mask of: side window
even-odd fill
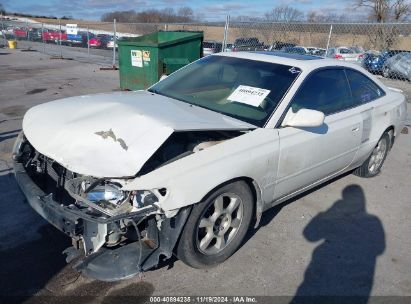
[[[359,72],[352,70],[346,69],[346,73],[351,89],[355,105],[358,105],[370,102],[381,97],[385,95],[384,91],[370,79],[366,76]]]
[[[294,97],[291,103],[291,106],[294,112],[295,112],[302,108],[317,110],[322,112],[326,115],[338,112],[353,107],[350,89],[343,69],[329,69],[316,72],[308,77],[304,82]]]

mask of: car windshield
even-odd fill
[[[149,91],[217,112],[258,126],[263,127],[278,104],[299,75],[301,70],[295,67],[284,65],[238,58],[223,56],[208,56],[191,64],[172,74],[168,77],[151,87]]]

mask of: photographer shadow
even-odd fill
[[[350,303],[367,303],[372,289],[377,257],[385,251],[385,234],[381,221],[375,216],[367,213],[365,196],[361,187],[357,185],[350,185],[343,190],[342,199],[334,203],[330,209],[315,216],[304,229],[303,234],[306,239],[311,242],[322,241],[313,252],[311,261],[305,273],[303,281],[299,287],[291,303],[340,303],[341,297],[350,296]]]

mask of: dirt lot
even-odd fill
[[[37,52],[28,52],[0,50],[0,204],[1,208],[0,219],[0,296],[22,296],[15,301],[36,301],[34,295],[57,296],[73,296],[62,298],[51,298],[59,302],[64,299],[74,302],[103,302],[103,296],[118,296],[181,295],[246,295],[285,296],[284,304],[295,295],[328,295],[363,296],[366,304],[367,296],[411,296],[411,236],[410,232],[411,196],[410,178],[411,168],[411,135],[401,135],[389,156],[382,173],[374,179],[363,179],[350,175],[346,175],[293,201],[270,210],[263,217],[260,227],[250,231],[246,241],[234,256],[218,267],[206,270],[195,270],[175,259],[163,263],[159,268],[132,279],[112,283],[98,282],[79,275],[67,265],[61,252],[70,245],[70,240],[47,223],[26,204],[16,185],[10,166],[10,154],[13,142],[21,128],[21,119],[27,109],[37,104],[68,96],[117,90],[119,81],[117,71],[100,71],[99,66],[63,60],[52,60]],[[389,85],[407,90],[408,97],[411,101],[411,83],[390,81]],[[411,298],[398,298],[403,301],[408,302]],[[376,301],[381,298],[371,298]]]

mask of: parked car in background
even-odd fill
[[[105,34],[98,34],[89,40],[89,46],[95,48],[107,48],[107,46],[110,40],[112,40],[112,38],[113,36]]]
[[[383,71],[382,72],[384,77],[395,77],[408,80],[411,81],[411,53],[409,52],[402,52],[386,60],[386,61],[383,67]]]
[[[203,46],[202,44],[203,50],[203,56],[207,56],[212,54],[221,52],[222,50],[222,44],[221,42],[213,41],[203,41]]]
[[[28,29],[24,28],[14,28],[13,30],[13,34],[16,39],[20,40],[27,39],[28,37]]]
[[[320,48],[318,48],[312,52],[312,55],[323,57],[325,57],[326,53],[326,49]]]
[[[358,65],[306,55],[288,54],[281,52],[230,52],[207,56],[177,71],[145,91],[117,92],[67,98],[35,106],[27,111],[22,122],[22,131],[13,148],[13,164],[17,182],[32,208],[72,240],[72,247],[65,250],[68,261],[78,258],[75,268],[87,276],[106,281],[125,279],[156,266],[174,254],[185,263],[196,268],[207,268],[223,262],[240,247],[253,221],[258,225],[264,211],[353,169],[357,176],[369,178],[378,175],[389,152],[404,126],[407,114],[407,103],[404,95],[397,90],[389,88]]]
[[[297,54],[304,55],[308,54],[305,48],[304,47],[296,46],[294,47],[284,47],[280,50],[283,52]]]
[[[43,40],[47,43],[56,43],[56,44],[67,40],[67,34],[64,32],[62,31],[48,30],[42,33]]]
[[[325,49],[316,47],[305,47],[306,52],[311,55],[320,56],[324,56],[326,51]]]
[[[112,49],[114,48],[114,37],[113,35],[107,44],[107,48]],[[118,42],[122,40],[124,40],[124,38],[122,37],[116,37],[116,43],[115,47],[117,50],[118,46]]]
[[[356,55],[357,53],[358,59],[357,61],[362,61],[364,56],[365,52],[364,48],[360,46],[353,46],[349,48],[352,50]]]
[[[295,47],[296,45],[295,43],[291,43],[278,41],[275,41],[269,48],[268,50],[271,51],[276,50],[280,50],[285,47]]]
[[[334,58],[334,59],[346,61],[357,62],[361,61],[362,55],[357,53],[352,49],[348,47],[338,47],[334,48],[330,48],[327,53],[326,57],[330,58]]]
[[[28,40],[35,41],[42,41],[42,29],[40,28],[30,28],[28,34]]]
[[[227,42],[226,47],[224,51],[225,52],[232,52],[233,46],[233,44],[229,43],[228,44]]]
[[[88,39],[91,39],[95,37],[95,36],[93,33],[84,31],[78,31],[77,34],[67,34],[67,37],[63,44],[71,46],[78,46],[87,47],[87,43]]]
[[[232,49],[233,52],[242,51],[253,51],[264,50],[265,46],[264,43],[261,43],[258,38],[254,37],[250,37],[252,38],[238,38],[234,41]]]
[[[383,68],[386,61],[390,58],[400,53],[406,52],[408,51],[400,50],[385,50],[380,53],[370,52],[365,53],[363,58],[362,65],[365,69],[371,73],[380,74],[383,72]]]

